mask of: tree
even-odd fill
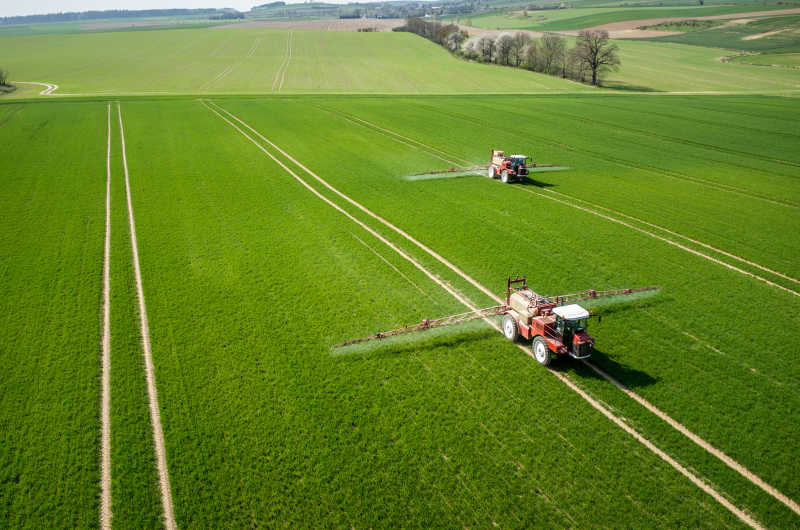
[[[536,70],[538,65],[538,50],[537,44],[535,40],[531,40],[531,41],[525,48],[523,52],[524,61],[528,66],[531,70]]]
[[[513,37],[513,41],[510,53],[510,59],[518,68],[524,59],[524,52],[527,45],[531,40],[527,34],[522,32],[517,32]]]
[[[495,44],[497,64],[509,64],[510,55],[514,40],[512,36],[507,33],[503,33],[496,39]]]
[[[557,34],[549,33],[545,33],[541,39],[541,48],[539,54],[539,65],[541,69],[537,70],[550,74],[554,74],[560,71],[565,60],[566,48],[565,39]]]
[[[618,46],[609,40],[609,35],[607,31],[586,30],[582,30],[577,39],[575,48],[579,58],[592,73],[592,85],[597,86],[599,77],[607,70],[614,70],[618,69],[620,62],[618,55]]]
[[[491,37],[485,36],[480,38],[477,45],[477,50],[480,56],[486,61],[491,61],[494,55],[495,45],[495,41]]]

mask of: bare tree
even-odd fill
[[[518,68],[524,59],[524,51],[526,46],[531,40],[527,33],[518,32],[513,36],[513,40],[510,52],[510,59]]]
[[[477,50],[480,55],[483,59],[487,61],[491,61],[494,56],[495,46],[495,42],[491,37],[485,36],[480,38],[477,45]]]
[[[499,64],[509,64],[510,55],[514,40],[512,36],[506,32],[498,36],[495,42],[496,56],[496,62]]]
[[[592,73],[592,85],[598,85],[598,79],[605,71],[618,69],[620,62],[618,55],[618,46],[609,40],[609,35],[607,31],[586,30],[582,30],[579,35],[576,41],[576,52],[581,60]]]
[[[560,71],[565,60],[566,50],[566,43],[564,38],[556,34],[550,33],[545,33],[541,39],[540,57],[539,64],[541,67],[540,71],[550,74],[554,74]]]

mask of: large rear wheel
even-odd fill
[[[508,170],[503,170],[501,174],[501,181],[504,183],[508,183],[509,181],[509,174]]]
[[[490,164],[488,168],[487,174],[488,178],[492,179],[496,178],[496,170],[494,166]]]
[[[503,319],[502,324],[503,333],[508,340],[515,341],[519,337],[518,328],[516,320],[510,315],[506,314]]]
[[[552,358],[552,354],[544,338],[540,336],[538,336],[534,339],[532,347],[534,356],[537,361],[541,364],[545,366],[550,365]]]

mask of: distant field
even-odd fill
[[[579,84],[540,74],[488,65],[471,64],[453,57],[441,47],[412,34],[291,31],[291,41],[287,30],[259,29],[196,29],[192,30],[145,31],[3,38],[2,43],[20,51],[3,62],[14,80],[51,82],[59,85],[58,93],[254,93],[303,92],[397,92],[401,93],[582,91],[589,88]]]
[[[800,240],[794,235],[800,216],[799,105],[791,98],[596,94],[548,96],[337,97],[122,99],[132,193],[175,510],[179,527],[259,525],[376,527],[399,519],[411,526],[740,527],[742,521],[495,331],[478,329],[335,356],[331,344],[405,323],[465,310],[438,282],[443,282],[477,305],[493,300],[432,255],[320,182],[300,163],[348,197],[426,245],[493,292],[501,292],[508,271],[525,272],[539,291],[553,294],[587,288],[663,285],[662,296],[607,311],[591,328],[599,347],[591,362],[788,496],[800,498],[800,464],[796,458],[800,403],[796,349],[800,319]],[[9,341],[2,353],[13,384],[0,398],[6,437],[2,474],[5,526],[91,526],[97,517],[99,299],[106,140],[106,102],[0,103],[0,135],[8,149],[0,191],[8,208],[2,231],[3,296],[12,303],[0,328]],[[153,526],[160,516],[147,418],[122,181],[120,136],[112,132],[112,341],[115,522],[120,526]],[[554,369],[756,521],[768,527],[797,527],[800,517],[579,362],[564,362]],[[570,166],[569,171],[540,173],[523,184],[505,185],[481,176],[408,182],[408,174],[485,161],[493,146],[532,155],[537,162]],[[497,115],[513,117],[525,127],[511,127]]]
[[[417,36],[404,33],[360,33],[304,31],[267,29],[199,29],[16,37],[2,40],[20,51],[5,62],[13,80],[46,82],[60,85],[54,94],[117,94],[136,93],[159,94],[274,93],[533,93],[594,91],[590,87],[554,77],[516,69],[467,62],[454,57],[440,47]],[[732,54],[728,51],[666,43],[620,41],[622,69],[609,75],[608,86],[633,90],[658,91],[716,91],[761,92],[792,91],[800,89],[800,72],[787,69],[753,70],[753,66],[721,63],[718,58]],[[8,97],[34,96],[45,87],[23,85]]]
[[[609,73],[606,85],[611,87],[663,91],[766,91],[800,91],[800,72],[787,69],[765,69],[743,64],[732,64],[719,61],[721,57],[731,55],[732,51],[707,47],[629,40],[616,41],[620,49],[621,66],[620,71]]]
[[[699,6],[622,8],[604,7],[592,7],[575,9],[528,11],[528,17],[518,14],[510,15],[499,13],[460,16],[462,22],[468,18],[475,27],[490,29],[527,29],[537,31],[552,31],[581,29],[616,22],[645,19],[673,17],[694,17],[719,15],[781,8],[786,6],[768,6],[754,3],[749,4]]]
[[[701,31],[650,39],[654,42],[670,42],[747,51],[762,51],[787,52],[800,50],[800,15],[788,15],[754,20],[745,24],[738,24]]]
[[[790,67],[800,67],[800,53],[789,53],[787,54],[771,54],[739,56],[730,59],[730,62],[759,65]]]

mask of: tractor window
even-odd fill
[[[581,319],[577,320],[569,320],[569,327],[575,332],[582,331],[586,331],[588,323],[588,319]]]

